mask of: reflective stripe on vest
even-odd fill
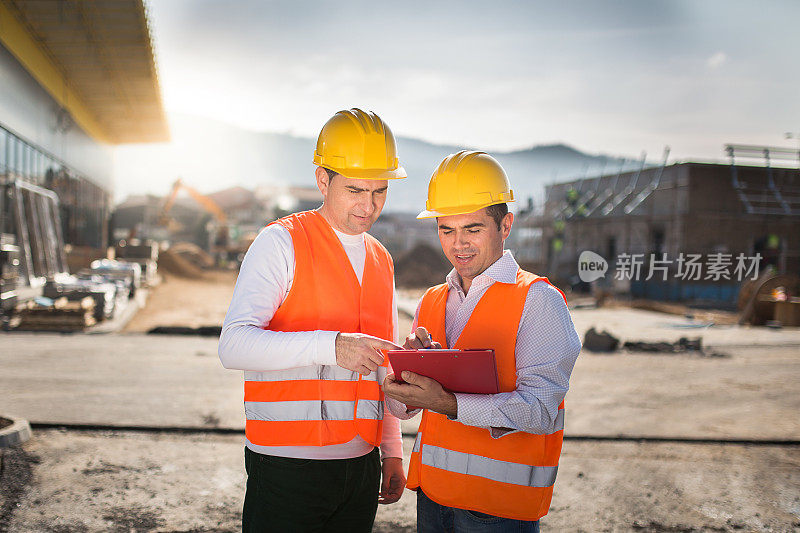
[[[421,464],[456,473],[480,477],[499,482],[528,487],[551,487],[555,482],[558,466],[534,466],[497,460],[482,456],[459,452],[427,444],[422,446],[421,457]]]
[[[304,401],[245,402],[245,411],[247,419],[252,420],[275,421],[305,421],[352,420],[354,411],[357,419],[383,420],[383,402],[372,400],[358,400],[357,404],[351,401],[320,400],[306,400]]]
[[[359,381],[359,373],[348,370],[338,366],[326,365],[314,365],[290,369],[264,372],[245,371],[245,381],[273,382],[300,380],[315,380],[322,379],[326,380],[355,381]],[[376,382],[381,385],[387,374],[387,367],[379,367],[377,371],[361,377],[362,380]]]
[[[564,430],[565,414],[565,409],[559,407],[557,414],[554,424],[553,433]],[[412,449],[412,453],[419,452],[420,450],[422,435],[422,431],[418,431],[415,438]]]

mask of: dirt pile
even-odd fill
[[[199,279],[204,277],[203,271],[194,263],[179,253],[175,252],[171,248],[160,253],[158,264],[159,271],[179,277],[194,279]]]
[[[208,253],[194,243],[186,242],[179,242],[170,246],[169,250],[179,255],[184,259],[199,267],[206,269],[214,268],[215,264],[214,258]]]
[[[228,271],[209,270],[204,272],[200,278],[183,277],[178,275],[167,275],[165,282],[160,284],[152,290],[146,307],[140,310],[123,331],[144,333],[158,326],[182,326],[194,328],[210,325],[221,325],[231,299],[236,279],[236,272]]]
[[[395,263],[395,278],[397,286],[403,288],[424,288],[443,283],[447,274],[453,268],[441,251],[426,244],[420,243],[400,257]]]

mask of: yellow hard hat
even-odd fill
[[[446,157],[440,164],[430,179],[426,204],[426,210],[421,212],[416,218],[428,218],[471,213],[491,205],[515,201],[507,175],[497,160],[484,152],[464,150]]]
[[[389,127],[377,114],[354,108],[349,110],[341,110],[326,122],[319,135],[313,161],[318,166],[325,167],[349,178],[382,180],[407,178],[406,171],[399,164],[395,139]]]

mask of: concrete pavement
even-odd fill
[[[40,430],[22,449],[7,450],[3,458],[6,467],[0,475],[0,510],[5,490],[16,483],[10,474],[15,471],[26,472],[29,479],[16,501],[7,501],[16,511],[5,520],[0,512],[0,530],[11,533],[135,531],[140,532],[239,532],[245,480],[240,436],[95,431],[87,432]],[[560,532],[663,532],[740,531],[791,532],[800,529],[800,451],[795,447],[565,441],[551,511],[542,521],[542,530]],[[399,503],[379,508],[374,529],[375,533],[409,533],[415,530],[415,492],[406,491]],[[405,438],[406,458],[413,439]]]
[[[241,435],[144,431],[67,431],[34,429],[34,438],[19,448],[3,451],[0,485],[0,508],[9,508],[5,488],[20,482],[11,519],[0,518],[0,529],[15,532],[52,531],[237,531],[244,483]],[[556,531],[732,531],[737,530],[800,531],[800,449],[796,446],[759,446],[566,440],[551,512],[542,525]],[[795,391],[800,379],[800,331],[750,328],[704,329],[704,339],[729,356],[712,359],[691,354],[580,354],[567,399],[566,435],[679,437],[721,439],[800,439],[800,398]],[[242,372],[224,370],[218,362],[215,339],[132,334],[68,335],[0,333],[0,397],[3,413],[23,417],[34,423],[242,430]],[[577,310],[572,315],[581,334],[592,324],[629,340],[670,340],[695,333],[681,327],[685,319],[642,310]],[[399,504],[380,508],[375,532],[414,531],[415,495],[408,490]],[[12,473],[28,471],[28,478],[14,478]],[[413,438],[405,437],[406,459]],[[414,434],[414,422],[404,425],[407,432]]]
[[[774,331],[755,328],[726,328],[725,334],[707,329],[706,335],[720,336],[718,347],[730,357],[706,358],[689,353],[668,355],[618,353],[609,355],[583,352],[577,361],[568,396],[567,435],[623,435],[691,438],[800,439],[800,425],[792,415],[800,410],[800,398],[795,391],[800,380],[800,329]],[[87,335],[17,334],[0,335],[0,384],[5,412],[34,422],[139,426],[243,429],[242,398],[242,372],[223,369],[216,355],[216,339],[132,334]],[[625,338],[663,338],[688,332],[670,327],[686,319],[646,311],[597,309],[574,311],[575,323],[581,333],[592,324],[598,324]],[[419,417],[403,424],[405,433],[414,434]],[[748,339],[763,343],[754,347]]]

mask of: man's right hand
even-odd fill
[[[401,349],[401,347],[391,342],[365,334],[355,333],[343,333],[339,332],[335,341],[336,362],[338,366],[366,375],[377,370],[382,364],[384,359],[383,355],[379,350]]]
[[[406,339],[403,348],[416,350],[423,349],[441,349],[442,347],[440,343],[433,341],[431,336],[424,327],[417,327],[414,333],[410,334]]]

